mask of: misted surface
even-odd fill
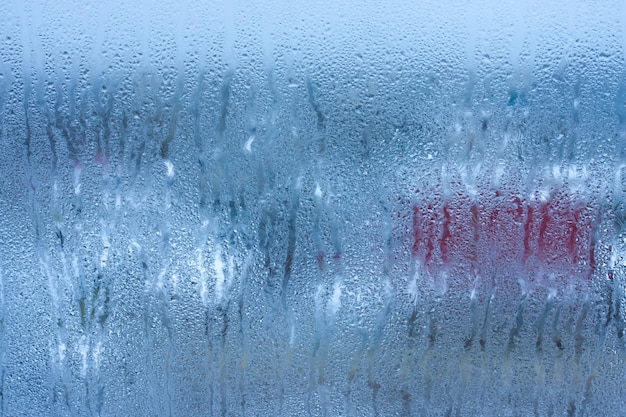
[[[422,1],[410,6],[399,2],[300,3],[255,1],[248,4],[204,2],[29,2],[1,2],[0,53],[0,416],[626,416],[626,6],[619,2]]]

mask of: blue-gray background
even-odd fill
[[[227,2],[4,1],[0,3],[0,390],[0,416],[301,416],[395,416],[626,416],[626,372],[624,340],[624,193],[626,189],[626,5],[619,1],[395,1],[337,2],[271,1]],[[544,195],[561,188],[599,209],[594,224],[595,271],[591,279],[537,280],[521,271],[507,271],[506,277],[481,277],[468,270],[454,276],[428,276],[411,256],[410,220],[397,215],[418,189],[442,188],[471,195],[503,184],[521,195]]]

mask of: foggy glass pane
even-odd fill
[[[34,1],[0,1],[0,392],[0,416],[626,416],[626,3],[619,1],[328,1]]]

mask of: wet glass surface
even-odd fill
[[[401,2],[167,2],[8,1],[0,2],[0,258],[0,416],[626,416],[625,326],[626,322],[626,6],[620,2],[427,1],[411,5]]]

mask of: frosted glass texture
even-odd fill
[[[626,3],[619,1],[364,1],[332,2],[28,1],[0,1],[0,374],[0,416],[626,416],[626,199]]]

